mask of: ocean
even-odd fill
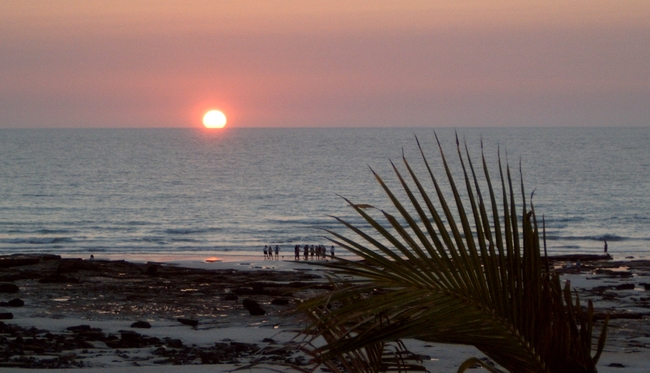
[[[279,245],[286,254],[297,244],[327,244],[325,229],[347,232],[332,216],[362,223],[342,197],[389,210],[392,206],[370,171],[370,166],[392,186],[397,186],[390,160],[403,170],[402,151],[423,180],[427,180],[414,137],[418,137],[439,179],[444,179],[434,132],[438,135],[447,157],[456,165],[455,131],[464,140],[478,167],[482,141],[494,183],[498,179],[497,148],[507,158],[518,186],[520,162],[527,196],[534,192],[533,201],[538,218],[545,218],[549,254],[603,253],[603,240],[607,240],[611,255],[650,258],[650,131],[646,128],[361,128],[228,128],[216,131],[193,129],[0,129],[0,254],[23,253],[52,253],[70,256],[158,254],[217,255],[228,252],[261,253],[263,245]]]

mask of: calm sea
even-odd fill
[[[264,244],[280,245],[286,253],[296,244],[325,244],[323,228],[345,231],[330,215],[359,221],[340,196],[390,210],[390,204],[369,170],[369,165],[395,186],[390,159],[400,167],[402,151],[426,180],[413,136],[417,135],[437,173],[441,170],[433,128],[322,129],[230,129],[212,132],[189,129],[114,129],[0,130],[0,253],[41,252],[78,255],[187,253],[260,252]],[[650,253],[650,131],[646,128],[476,128],[457,130],[478,162],[481,138],[493,177],[498,176],[495,159],[498,147],[514,169],[518,184],[518,165],[521,161],[527,196],[534,190],[533,201],[538,215],[546,218],[549,252],[554,253],[601,253],[604,239],[608,240],[610,253],[620,256],[648,257]],[[454,129],[436,129],[447,156],[455,158]]]

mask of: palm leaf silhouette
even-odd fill
[[[603,326],[595,352],[592,357],[593,308],[590,301],[584,311],[577,296],[573,296],[568,283],[563,286],[556,272],[548,266],[540,253],[540,234],[533,205],[527,206],[523,182],[519,183],[521,199],[517,200],[510,167],[498,157],[498,171],[501,189],[499,204],[490,176],[481,143],[481,178],[476,171],[466,144],[462,148],[456,136],[456,147],[460,164],[462,181],[456,181],[436,135],[442,164],[449,189],[447,196],[431,167],[417,138],[418,147],[431,184],[422,183],[403,154],[404,174],[393,164],[394,171],[406,201],[402,202],[377,173],[372,172],[397,211],[393,214],[366,204],[355,204],[346,200],[371,228],[363,229],[336,217],[356,238],[328,230],[332,242],[358,256],[361,260],[336,259],[325,264],[336,275],[335,290],[304,302],[300,308],[311,316],[312,324],[305,332],[313,337],[326,336],[326,344],[313,350],[317,363],[350,359],[356,352],[375,348],[387,342],[410,338],[433,342],[473,345],[502,367],[512,372],[593,372],[605,342],[607,319]],[[470,360],[458,369],[462,371],[477,360]]]

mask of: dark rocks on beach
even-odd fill
[[[199,323],[199,321],[194,319],[182,318],[177,318],[177,321],[185,325],[188,325],[194,327],[198,325]]]
[[[133,323],[132,323],[130,327],[133,328],[140,328],[147,329],[151,328],[151,324],[149,322],[143,321],[137,321]]]
[[[628,284],[623,284],[615,286],[615,289],[618,290],[634,290],[635,286],[635,284],[626,283]]]
[[[265,314],[266,313],[264,309],[263,310],[257,301],[250,299],[244,299],[242,304],[244,308],[248,310],[251,315],[256,316],[260,316]]]
[[[83,325],[71,326],[65,329],[74,332],[78,332],[91,330],[92,329],[90,325],[84,324]]]
[[[280,305],[284,306],[289,305],[289,300],[285,298],[276,298],[271,301],[271,304],[276,305]]]
[[[122,330],[118,331],[121,335],[119,342],[112,344],[118,347],[114,348],[140,348],[147,347],[152,345],[157,346],[161,346],[163,344],[159,338],[154,337],[144,336],[140,334],[133,331],[127,330],[128,331]],[[107,342],[108,347],[114,347],[111,345]]]
[[[51,254],[14,254],[0,257],[0,268],[9,268],[13,267],[22,266],[36,265],[46,261],[60,260],[60,256]]]
[[[39,283],[53,283],[72,284],[79,283],[79,279],[65,276],[60,274],[53,274],[53,275],[39,279]]]
[[[154,276],[158,274],[159,267],[158,266],[158,265],[149,265],[151,266],[147,267],[144,273],[146,275],[150,276]]]
[[[270,317],[283,317],[274,306],[265,312],[260,305],[269,304],[273,298],[289,299],[290,305],[292,297],[303,297],[310,292],[320,291],[320,274],[301,271],[292,272],[203,269],[186,268],[160,263],[133,263],[119,260],[115,261],[97,259],[87,260],[40,256],[38,261],[33,258],[19,261],[0,256],[0,284],[9,284],[11,293],[20,291],[20,300],[39,308],[43,307],[54,314],[65,315],[70,312],[88,315],[89,319],[105,317],[109,320],[114,315],[134,321],[152,317],[173,320],[179,315],[202,314],[209,320],[226,315],[244,323],[248,315],[238,303],[238,299],[249,298],[246,304],[252,310],[251,314],[265,314]],[[229,341],[208,346],[184,345],[180,339],[166,338],[152,338],[138,333],[138,328],[116,333],[105,333],[89,325],[79,325],[57,332],[20,327],[10,324],[4,328],[0,322],[0,345],[0,366],[45,369],[84,367],[87,354],[104,354],[103,349],[114,349],[116,358],[135,363],[141,362],[142,355],[129,353],[128,348],[145,348],[155,356],[155,362],[165,364],[228,363],[240,363],[245,359],[249,359],[260,350],[256,345]],[[281,359],[283,351],[262,357],[267,361]],[[255,293],[239,297],[233,289],[242,289],[242,293]],[[156,275],[147,275],[147,269],[156,266]],[[7,301],[18,296],[4,296],[0,301]],[[200,322],[189,318],[191,326]],[[14,314],[5,313],[5,319],[11,318]]]
[[[552,255],[548,256],[548,259],[553,262],[560,261],[569,261],[574,262],[578,260],[582,262],[599,261],[606,260],[610,260],[613,258],[608,254],[601,255],[593,254],[567,254],[565,255]]]
[[[0,306],[5,307],[23,307],[24,305],[24,301],[20,299],[16,298],[7,302],[0,302]]]
[[[165,341],[168,347],[173,348],[183,348],[183,343],[181,339],[178,339],[166,338]]]
[[[13,314],[11,313],[0,313],[0,320],[4,320],[13,319]]]
[[[16,285],[12,283],[1,283],[0,286],[0,293],[18,293],[19,289],[20,288]]]

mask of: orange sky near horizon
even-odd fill
[[[228,127],[395,126],[650,126],[650,1],[477,1],[276,1],[138,1],[26,0],[0,3],[0,128],[67,127],[200,127],[204,112],[217,107],[228,115]]]

